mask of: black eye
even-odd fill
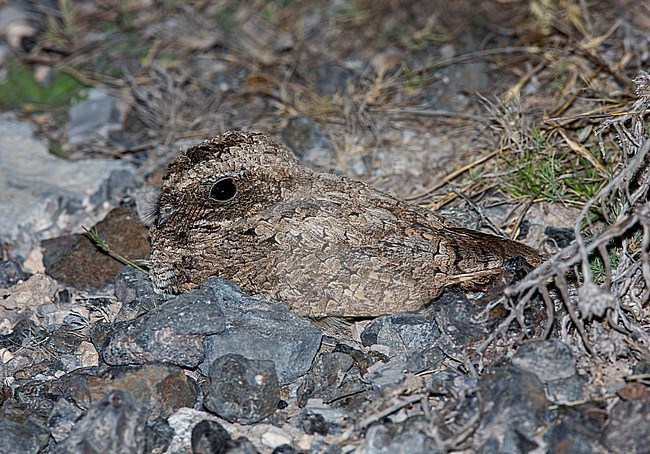
[[[226,201],[230,200],[235,196],[237,192],[237,188],[234,180],[230,177],[226,177],[216,182],[212,187],[210,191],[210,197],[215,200],[220,201]]]

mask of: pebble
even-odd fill
[[[434,439],[427,435],[432,432],[432,422],[421,416],[414,416],[400,423],[394,424],[375,424],[369,428],[360,452],[367,454],[387,454],[407,452],[417,454],[441,454],[447,452],[443,446],[439,446]]]
[[[20,281],[11,287],[2,291],[0,295],[0,318],[9,318],[14,320],[26,311],[35,309],[44,303],[52,301],[57,289],[57,282],[45,274],[34,274],[24,281]]]
[[[128,393],[118,390],[113,390],[100,400],[95,402],[81,418],[75,424],[69,436],[55,447],[51,452],[56,453],[89,452],[86,450],[92,447],[90,452],[105,453],[115,453],[122,452],[127,453],[146,452],[146,442],[145,427],[148,413],[144,408],[135,403]]]
[[[195,454],[208,454],[226,451],[232,441],[231,437],[224,427],[216,421],[204,420],[192,428],[192,437],[191,441],[192,449]]]
[[[122,127],[120,122],[119,113],[115,103],[115,97],[104,91],[98,88],[92,88],[87,91],[86,98],[76,104],[72,105],[69,110],[68,141],[71,145],[79,145],[90,141],[98,137],[108,137],[111,132],[120,131]]]
[[[250,360],[240,355],[234,354],[227,354],[215,360],[212,364],[210,370],[210,384],[205,394],[204,406],[211,412],[229,421],[250,424],[258,422],[272,414],[277,408],[280,398],[280,392],[277,375],[272,361]]]
[[[636,454],[647,453],[650,445],[650,425],[648,422],[648,414],[650,414],[650,398],[647,396],[637,400],[623,401],[619,401],[615,404],[610,413],[610,418],[604,433],[604,444],[614,453],[621,454],[625,453]]]
[[[496,447],[498,452],[521,452],[524,448],[529,450],[531,445],[536,446],[532,439],[535,433],[545,422],[548,404],[543,384],[536,375],[513,366],[506,366],[496,368],[484,374],[479,381],[479,385],[484,403],[483,415],[478,430],[479,439],[485,440],[484,449],[488,452]]]
[[[153,289],[153,285],[147,274],[131,266],[126,266],[120,272],[115,279],[115,296],[122,304],[115,320],[116,322],[132,320],[152,310],[157,304],[159,299],[156,295]]]
[[[342,352],[328,352],[320,356],[315,362],[298,391],[298,402],[302,407],[311,399],[317,398],[327,404],[337,402],[340,406],[340,400],[357,395],[369,389],[368,384],[362,379],[362,372],[367,366],[359,364],[359,361],[349,354]]]
[[[287,445],[290,446],[292,443],[292,439],[286,432],[279,428],[274,426],[269,426],[267,430],[262,435],[262,443],[267,447],[274,449]]]
[[[390,357],[400,352],[415,351],[422,351],[433,345],[441,334],[434,320],[415,314],[407,314],[397,313],[395,314],[381,316],[371,321],[361,334],[361,340],[364,346],[370,346],[378,344],[388,347],[388,351],[384,350],[385,354]]]
[[[552,340],[541,340],[527,343],[521,346],[512,357],[512,364],[520,368],[528,371],[536,375],[542,382],[547,383],[560,379],[565,379],[573,376],[577,373],[575,364],[575,360],[569,346],[558,340],[550,339]]]

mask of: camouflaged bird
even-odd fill
[[[161,190],[152,227],[151,277],[158,293],[173,294],[188,290],[213,276],[231,279],[247,292],[283,302],[296,314],[317,318],[329,316],[370,317],[393,312],[417,310],[435,298],[447,285],[458,284],[465,288],[481,286],[497,279],[507,259],[520,256],[534,266],[541,260],[536,251],[520,243],[456,226],[426,209],[403,202],[363,183],[340,176],[312,170],[300,164],[291,152],[260,133],[230,131],[192,147],[168,167]]]

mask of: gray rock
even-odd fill
[[[87,412],[75,425],[69,437],[52,449],[52,453],[83,453],[87,452],[108,453],[145,453],[146,441],[145,431],[148,414],[144,408],[136,404],[126,392],[116,390],[110,392],[102,399],[94,403]]]
[[[132,178],[134,167],[131,163],[102,159],[68,161],[49,154],[45,142],[34,137],[33,128],[29,123],[19,121],[9,114],[0,116],[0,213],[0,230],[5,240],[14,244],[10,252],[12,257],[25,257],[38,241],[74,231],[80,231],[80,225],[93,225],[108,212],[111,203],[117,202]]]
[[[24,280],[28,277],[19,260],[4,260],[0,262],[0,289],[7,289],[19,282],[20,280]],[[4,249],[2,244],[0,241],[0,250]]]
[[[204,359],[203,341],[205,336],[222,332],[225,327],[223,305],[225,300],[223,289],[209,281],[188,292],[180,295],[154,308],[144,315],[132,321],[119,323],[113,333],[109,335],[102,352],[103,357],[107,364],[117,365],[142,364],[148,362],[163,362],[190,368],[198,366]]]
[[[203,420],[194,427],[192,431],[192,438],[191,440],[193,453],[204,454],[221,452],[225,452],[232,439],[229,433],[217,421]]]
[[[97,137],[107,137],[112,132],[122,130],[118,110],[115,104],[115,97],[100,89],[92,88],[88,91],[86,99],[70,107],[69,114],[68,142],[73,145],[77,145],[88,141]]]
[[[602,444],[604,429],[605,418],[593,417],[599,412],[598,405],[588,404],[580,407],[570,407],[562,409],[554,420],[548,424],[543,438],[546,443],[546,452],[553,453],[588,454],[612,452]]]
[[[303,406],[307,403],[308,399],[317,398],[326,403],[331,403],[349,396],[354,396],[369,389],[368,385],[364,382],[361,376],[362,372],[357,361],[349,354],[342,352],[329,352],[321,355],[310,370],[298,392],[299,405]]]
[[[152,421],[150,417],[146,427],[146,453],[164,453],[172,442],[175,432],[168,422],[166,418],[158,417]]]
[[[307,405],[301,412],[299,418],[299,426],[308,434],[312,434],[317,433],[324,436],[331,433],[338,434],[342,432],[345,426],[350,420],[350,415],[345,409],[341,408],[331,407],[324,404],[316,405],[310,400]]]
[[[572,355],[570,347],[558,340],[550,339],[530,342],[521,346],[513,356],[512,361],[513,365],[530,372],[536,375],[542,382],[546,383],[560,379],[568,378],[576,374],[575,360]]]
[[[255,447],[251,441],[244,437],[240,437],[234,440],[221,424],[216,421],[205,419],[199,422],[193,427],[191,435],[191,445],[193,454],[258,454],[259,452]]]
[[[583,394],[585,387],[589,380],[586,375],[576,375],[551,381],[546,384],[546,393],[548,398],[553,402],[559,404],[564,404],[577,401],[583,398]]]
[[[38,425],[28,421],[23,424],[21,424],[5,418],[0,418],[0,452],[5,453],[36,453],[46,446],[49,438],[49,433]]]
[[[204,405],[209,411],[231,422],[237,422],[243,424],[250,424],[260,421],[269,416],[275,411],[280,400],[280,392],[278,378],[272,361],[254,360],[249,360],[238,354],[227,354],[215,360],[212,364],[210,370],[210,384],[206,393]]]
[[[85,412],[61,396],[55,403],[48,417],[48,426],[55,441],[59,443],[68,437],[75,424]]]
[[[370,346],[376,344],[387,346],[390,350],[387,354],[392,356],[399,352],[416,351],[422,351],[426,349],[436,342],[440,334],[435,321],[415,314],[398,313],[379,317],[372,321],[364,330],[361,335],[361,340],[364,346]]]
[[[612,452],[621,454],[626,453],[632,454],[641,453],[647,453],[650,445],[650,425],[648,422],[650,419],[650,399],[647,397],[641,399],[617,402],[611,410],[609,422],[605,430],[604,439],[605,444]]]
[[[122,303],[120,310],[115,320],[116,322],[132,320],[154,308],[158,301],[153,289],[153,284],[147,275],[131,266],[125,266],[115,279],[115,295],[118,301]]]
[[[441,332],[439,343],[445,354],[462,361],[463,349],[473,344],[480,342],[489,331],[486,327],[474,320],[481,319],[482,307],[470,301],[464,293],[454,289],[445,290],[432,304],[430,309]]]
[[[491,443],[490,439],[499,433],[500,452],[505,452],[505,446],[516,441],[518,445],[527,444],[517,437],[524,437],[528,442],[545,422],[547,411],[548,401],[544,392],[544,386],[536,375],[516,367],[509,366],[494,369],[489,371],[482,376],[479,383],[484,403],[484,414],[477,432],[478,438]],[[517,436],[515,441],[512,434],[507,434],[516,430]]]
[[[393,357],[386,364],[378,363],[369,368],[368,373],[364,375],[364,381],[371,383],[374,390],[379,391],[403,383],[406,377],[406,373],[412,374],[423,371],[426,367],[421,354],[417,352],[409,352],[401,353]]]
[[[258,297],[251,297],[245,294],[233,282],[213,277],[201,285],[213,288],[216,294],[220,295],[227,326],[223,332],[206,337],[204,344],[206,357],[200,368],[203,373],[207,375],[211,363],[217,358],[228,353],[236,353],[250,359],[270,360],[274,362],[281,386],[290,383],[308,371],[319,348],[322,336],[321,330],[308,320],[292,314],[284,305]]]
[[[434,430],[447,433],[434,425],[423,416],[415,416],[397,424],[377,424],[370,427],[365,438],[360,452],[367,454],[390,454],[394,453],[415,454],[433,454],[447,452],[442,446],[438,446],[436,442],[430,435]],[[440,439],[445,437],[439,434]]]

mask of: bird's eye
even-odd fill
[[[230,200],[235,197],[237,191],[237,187],[233,178],[227,177],[221,179],[215,183],[212,187],[210,191],[210,197],[215,200],[224,202]]]

